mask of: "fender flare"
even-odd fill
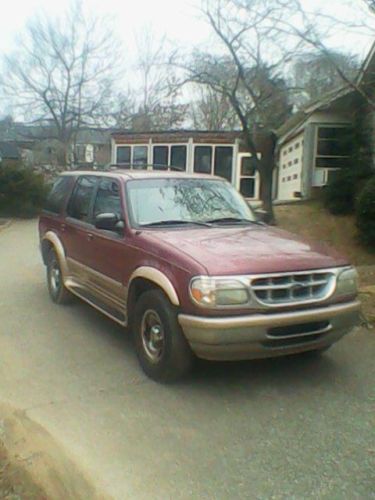
[[[57,234],[52,231],[48,231],[42,238],[42,243],[48,241],[53,247],[57,255],[60,264],[63,277],[68,275],[68,270],[66,260],[65,251],[62,243]]]
[[[128,286],[128,290],[130,290],[131,284],[134,279],[139,278],[143,278],[148,280],[154,283],[160,287],[164,292],[167,296],[172,304],[176,306],[180,305],[179,299],[175,289],[173,285],[167,276],[156,268],[148,266],[141,266],[134,271],[131,275]]]

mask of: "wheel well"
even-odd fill
[[[51,249],[53,249],[53,244],[48,240],[43,240],[41,244],[41,250],[43,262],[46,266],[48,262],[48,255]]]
[[[164,293],[162,289],[155,283],[147,279],[139,277],[134,279],[131,283],[130,288],[128,292],[127,303],[127,312],[128,310],[129,324],[131,321],[132,313],[134,310],[135,305],[140,296],[145,292],[151,290],[160,290]]]

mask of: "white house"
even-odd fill
[[[120,131],[112,134],[112,164],[123,168],[157,170],[174,170],[185,171],[189,173],[203,173],[222,176],[228,180],[249,201],[259,201],[260,185],[259,175],[255,169],[251,156],[246,150],[241,138],[242,132],[177,130],[179,131],[151,132],[138,132]],[[260,139],[258,157],[262,156],[262,143]]]
[[[335,92],[324,100],[309,107],[291,118],[279,131],[278,150],[278,167],[276,199],[280,201],[307,198],[311,196],[315,188],[320,188],[328,183],[337,170],[347,165],[350,158],[350,132],[353,121],[353,110],[357,96],[350,89],[346,88]]]
[[[351,163],[352,130],[360,121],[363,132],[368,135],[374,166],[375,162],[375,114],[369,103],[369,96],[374,96],[375,82],[375,43],[374,43],[358,75],[355,85],[347,85],[323,96],[320,100],[310,105],[290,118],[278,131],[278,160],[276,190],[275,199],[282,201],[286,201],[312,197],[314,190],[324,187],[338,170],[344,167],[357,168]]]

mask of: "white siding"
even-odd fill
[[[283,145],[280,150],[278,189],[278,200],[291,200],[296,199],[295,192],[302,192],[301,183],[301,179],[303,155],[303,140],[304,134],[301,133]]]

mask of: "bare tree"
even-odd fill
[[[361,11],[363,15],[353,20],[334,18],[323,12],[311,12],[306,10],[300,0],[290,0],[290,6],[295,12],[299,20],[297,24],[294,17],[282,19],[282,29],[292,38],[298,39],[315,52],[320,58],[325,60],[336,72],[341,84],[357,92],[369,105],[375,111],[375,101],[372,87],[365,86],[358,78],[358,74],[352,71],[351,65],[342,65],[342,59],[338,58],[336,53],[330,49],[327,42],[331,37],[333,32],[342,31],[346,31],[348,35],[360,32],[369,38],[374,36],[375,32],[375,17],[366,15],[365,11]],[[364,3],[370,8],[371,12],[375,14],[375,4],[374,0],[364,0]],[[358,7],[353,6],[353,19]]]
[[[85,16],[78,2],[61,18],[52,19],[45,17],[39,17],[30,21],[18,43],[18,49],[13,53],[5,57],[5,71],[1,82],[8,97],[12,98],[15,108],[29,120],[45,126],[45,137],[57,139],[63,145],[67,158],[68,149],[82,126],[101,123],[106,102],[110,97],[115,76],[114,68],[118,68],[118,55],[114,38],[104,21],[98,18]]]
[[[364,0],[369,9],[374,13],[375,13],[375,0]]]
[[[239,127],[239,121],[229,101],[225,95],[216,91],[209,86],[200,85],[194,88],[194,96],[197,95],[197,98],[191,103],[189,112],[193,125],[195,129],[214,130],[232,130]]]
[[[158,38],[153,32],[151,28],[145,28],[137,39],[137,45],[136,62],[133,74],[136,81],[132,83],[125,94],[120,95],[118,109],[115,115],[115,119],[118,126],[131,128],[138,131],[169,129],[179,127],[185,118],[187,106],[180,102],[180,91],[176,83],[175,69],[169,63],[172,52],[165,37]]]
[[[337,71],[337,66],[352,82],[357,77],[360,65],[358,57],[341,52],[330,50],[329,57],[319,52],[309,52],[296,59],[293,63],[289,75],[290,86],[294,89],[291,98],[293,102],[298,108],[302,107],[308,103],[318,99],[323,95],[338,88],[342,87],[343,83],[342,79]]]
[[[274,152],[275,146],[275,136],[272,131],[282,123],[291,111],[288,101],[288,90],[281,75],[282,71],[292,52],[298,52],[301,41],[286,42],[284,33],[280,28],[280,18],[288,14],[287,2],[255,0],[249,0],[245,3],[234,0],[208,0],[204,5],[204,15],[221,48],[219,54],[198,52],[194,54],[193,59],[187,68],[187,80],[210,87],[213,91],[222,95],[230,104],[237,118],[243,133],[244,142],[253,159],[261,180],[261,198],[270,223],[274,221],[272,202],[272,181],[275,164]],[[258,154],[261,134],[263,138],[263,155],[259,159]],[[264,132],[259,134],[259,128]]]

